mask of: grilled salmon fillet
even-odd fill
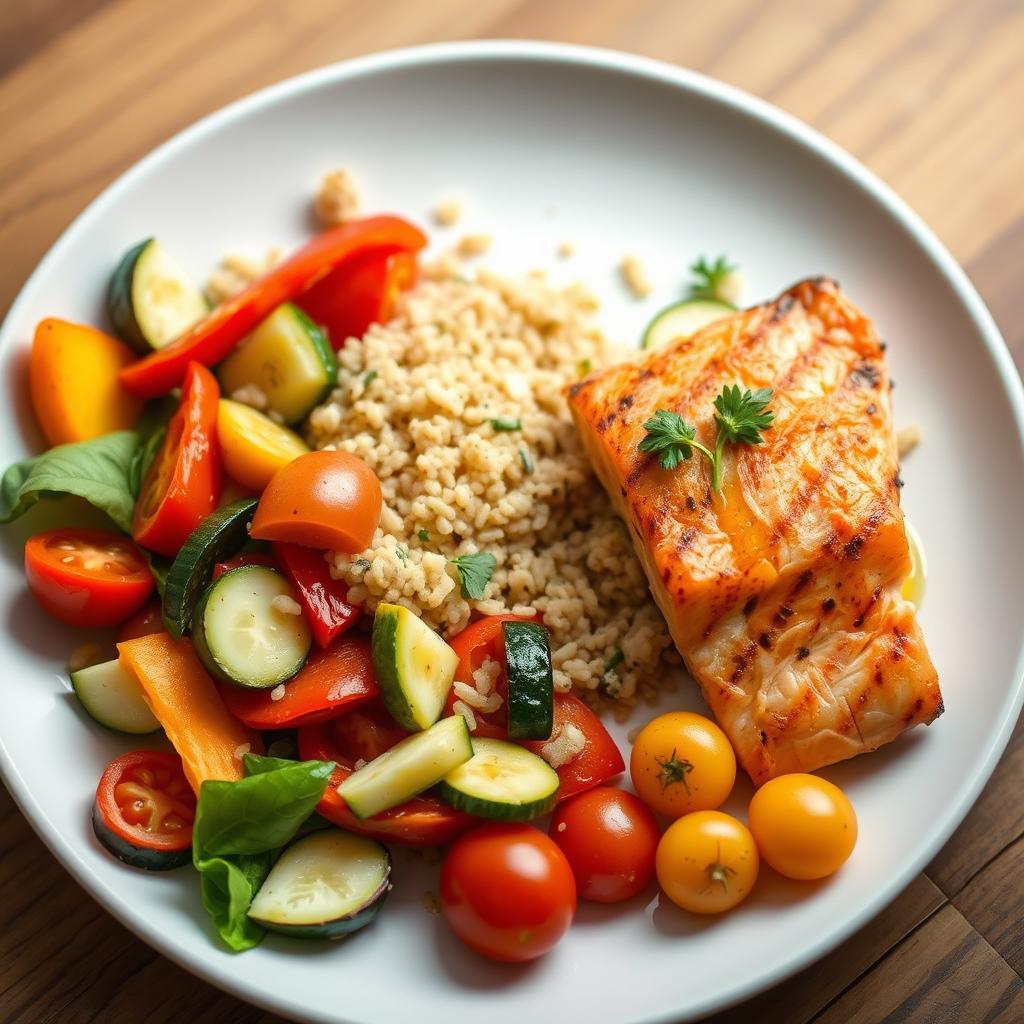
[[[913,606],[900,593],[911,567],[900,501],[898,463],[884,350],[872,324],[829,279],[803,280],[770,303],[735,314],[633,361],[593,373],[567,390],[570,407],[593,465],[626,523],[679,652],[756,785],[786,772],[812,770],[879,747],[915,724],[932,722],[944,709],[937,679]],[[696,456],[670,471],[660,468],[656,455],[639,452],[646,422],[659,408],[677,412],[697,429],[697,440],[714,448],[713,400],[725,385],[773,389],[774,422],[760,446],[727,445],[723,458],[723,490],[712,493],[708,460]]]

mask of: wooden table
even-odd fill
[[[693,67],[767,98],[826,132],[894,186],[929,222],[976,281],[1020,363],[1024,353],[1024,5],[1013,0],[828,0],[728,0],[585,0],[304,0],[299,4],[272,0],[1,0],[0,22],[0,311],[5,311],[30,270],[64,227],[109,181],[158,143],[212,109],[282,77],[360,53],[435,40],[477,37],[547,38],[625,49]],[[897,1021],[1024,1021],[1024,730],[1019,724],[1000,767],[966,822],[932,864],[885,912],[823,962],[761,997],[714,1019],[779,1024]],[[4,792],[0,801],[0,1019],[8,1024],[168,1021],[220,1024],[278,1021],[196,980],[138,941],[87,897],[42,846]]]

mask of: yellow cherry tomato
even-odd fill
[[[755,883],[759,869],[758,850],[751,832],[740,821],[720,811],[700,811],[680,817],[663,834],[656,852],[656,873],[660,885],[669,899],[683,909],[700,914],[721,913],[734,907],[749,895]]]
[[[308,446],[296,433],[274,422],[257,410],[233,400],[220,399],[218,411],[218,433],[225,470],[235,482],[260,493],[278,470],[299,456],[309,451]]]
[[[753,797],[748,812],[749,823],[762,858],[780,874],[794,879],[807,880],[823,878],[835,872],[850,856],[857,840],[857,819],[852,805],[844,793],[832,783],[810,774],[796,773],[780,776],[764,784]]]
[[[696,811],[716,809],[729,796],[735,780],[736,768],[735,754],[725,733],[710,719],[692,712],[672,712],[660,716],[646,725],[637,736],[630,758],[630,775],[638,795],[655,812],[671,817],[678,817]]]

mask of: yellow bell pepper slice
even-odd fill
[[[244,404],[228,399],[220,399],[218,414],[218,432],[225,471],[235,482],[256,492],[261,492],[280,468],[310,450],[298,434],[276,423],[260,412]]]

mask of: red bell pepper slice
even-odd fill
[[[303,760],[334,760],[337,765],[323,797],[316,809],[324,817],[345,830],[386,842],[415,846],[433,846],[447,843],[478,823],[478,819],[450,807],[434,797],[422,795],[368,819],[358,819],[335,790],[353,772],[356,760],[370,761],[406,736],[379,702],[371,701],[348,713],[321,724],[302,727],[298,731],[299,754]]]
[[[321,278],[346,262],[371,252],[381,255],[420,250],[426,243],[425,236],[414,226],[401,218],[385,215],[349,222],[318,235],[287,260],[250,285],[236,296],[219,305],[200,321],[171,343],[123,369],[119,375],[122,386],[133,394],[146,398],[166,393],[181,382],[191,360],[211,366],[227,356],[235,346],[277,307],[306,291]]]
[[[299,673],[284,684],[284,695],[275,701],[274,690],[252,690],[225,684],[220,686],[221,697],[230,712],[248,726],[255,729],[279,729],[311,725],[328,720],[348,711],[378,695],[378,688],[373,669],[369,643],[365,639],[346,637],[329,650],[313,652]]]
[[[401,291],[413,287],[417,274],[416,255],[411,252],[399,252],[388,255],[372,253],[337,268],[295,299],[295,303],[316,323],[323,327],[333,348],[340,349],[348,337],[361,337],[371,324],[387,322],[392,317],[396,301]]]
[[[295,586],[315,640],[319,646],[326,648],[357,621],[361,613],[359,607],[347,603],[348,588],[344,581],[332,578],[322,551],[296,544],[275,543],[274,552],[278,562]]]
[[[617,745],[596,714],[578,697],[571,693],[556,692],[554,696],[554,719],[552,736],[556,736],[565,725],[572,724],[580,730],[586,739],[586,746],[574,759],[557,769],[560,781],[558,800],[562,800],[600,785],[620,774],[625,768],[623,757]],[[521,741],[521,745],[539,755],[546,741]]]
[[[132,534],[137,543],[150,550],[168,556],[175,556],[193,530],[217,506],[222,482],[222,466],[216,430],[219,396],[219,386],[213,375],[201,363],[188,363],[180,406],[168,424],[164,440],[142,484],[134,512]]]

